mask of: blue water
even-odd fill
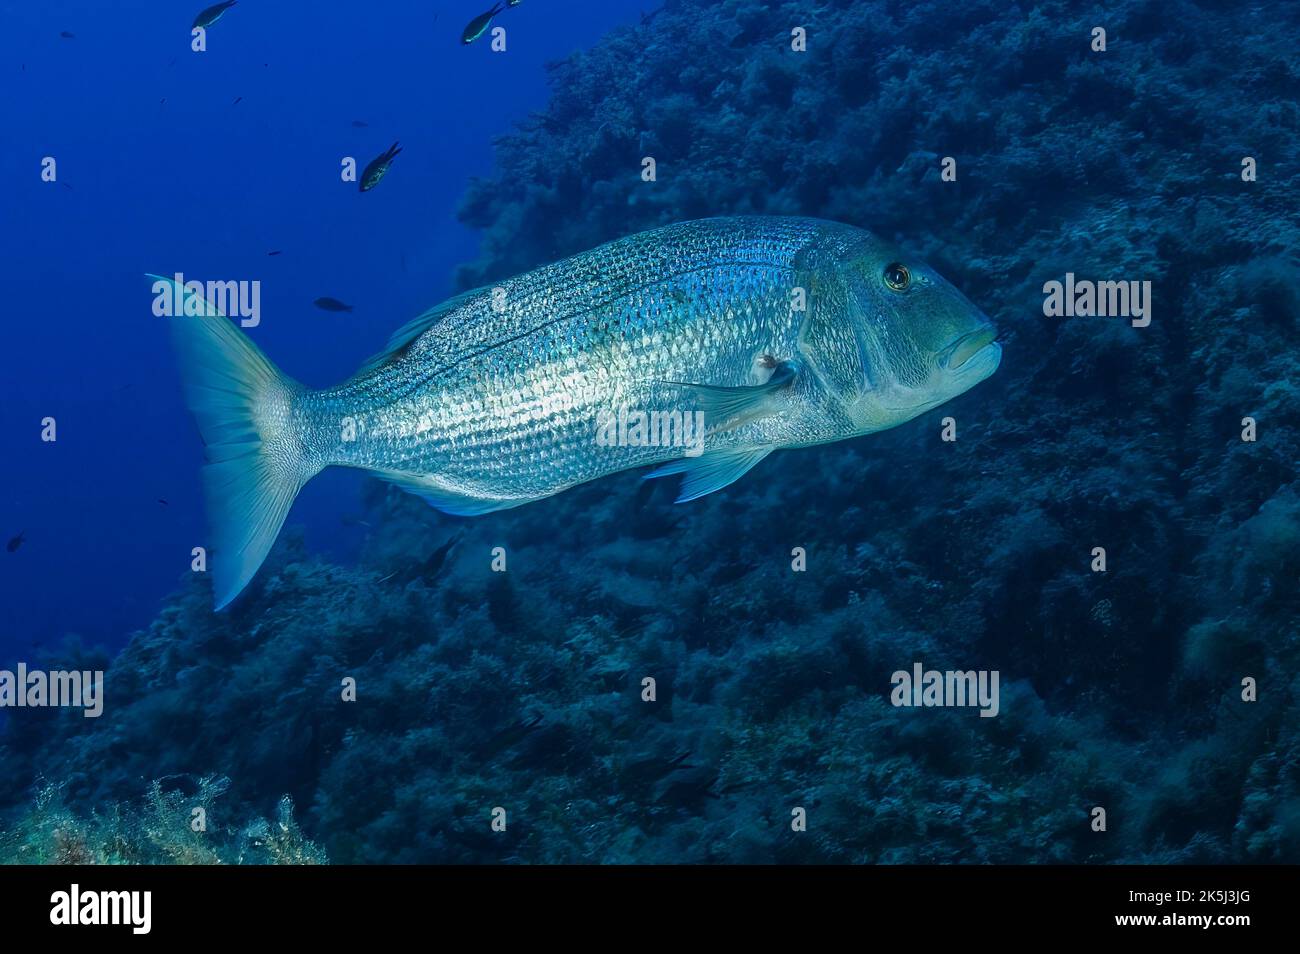
[[[1204,0],[1124,0],[1104,7],[1047,0],[821,0],[525,1],[501,14],[508,52],[457,40],[482,1],[357,5],[240,1],[190,53],[188,4],[4,4],[0,9],[0,283],[4,306],[0,415],[0,540],[25,539],[0,557],[0,674],[16,660],[107,671],[102,718],[36,708],[5,710],[0,737],[0,860],[236,861],[248,826],[284,819],[282,857],[352,862],[1274,863],[1300,861],[1300,631],[1300,387],[1300,6]],[[522,273],[620,237],[697,217],[758,214],[818,217],[868,229],[950,282],[998,327],[1003,363],[989,380],[892,431],[773,455],[723,491],[677,506],[672,483],[621,472],[514,510],[460,519],[357,472],[327,471],[306,485],[268,562],[229,609],[214,614],[207,577],[190,572],[190,550],[208,539],[199,475],[203,452],[145,273],[262,282],[261,324],[251,335],[284,373],[312,387],[340,382],[400,325],[453,292]],[[1000,674],[998,711],[899,705],[890,688],[915,668]],[[1052,281],[1150,282],[1150,324],[1044,311]],[[342,157],[364,164],[397,141],[404,149],[371,193],[339,180]],[[204,840],[185,834],[195,804],[217,821]],[[320,296],[351,303],[351,314],[320,310]],[[44,156],[58,160],[58,182],[40,181]],[[490,830],[493,808],[508,810],[508,831]],[[57,420],[57,442],[39,440],[43,418]]]
[[[3,96],[0,171],[9,186],[0,202],[0,280],[9,319],[0,419],[0,536],[7,540],[25,530],[26,543],[0,566],[4,607],[0,659],[73,633],[114,648],[150,620],[181,577],[206,527],[197,475],[203,450],[183,404],[165,325],[151,313],[152,293],[144,272],[261,282],[263,315],[257,341],[292,375],[312,387],[336,383],[381,346],[395,327],[450,293],[454,267],[476,256],[476,236],[455,217],[467,180],[493,171],[492,139],[547,102],[546,63],[587,47],[614,25],[637,22],[644,3],[572,0],[560,16],[552,4],[525,3],[506,12],[507,53],[458,44],[462,26],[476,13],[476,3],[392,2],[368,17],[349,4],[243,2],[210,28],[207,53],[191,52],[189,27],[195,13],[184,4],[123,0],[119,3],[6,4],[0,38]],[[358,542],[339,516],[356,509],[357,477],[329,473],[302,495],[293,515],[315,547],[345,558]],[[339,178],[340,158],[353,155],[361,167],[397,139],[404,149],[383,187],[364,194]],[[352,315],[328,314],[311,303],[325,295],[354,305]],[[57,419],[57,442],[40,441],[42,419]],[[57,160],[57,183],[40,181],[45,156]]]

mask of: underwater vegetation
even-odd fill
[[[468,186],[461,217],[483,235],[482,256],[460,270],[459,285],[472,288],[655,225],[719,214],[813,215],[866,227],[924,258],[990,316],[1002,332],[1003,367],[978,389],[902,428],[830,447],[788,452],[717,495],[675,507],[672,487],[620,473],[528,507],[469,519],[449,517],[385,484],[366,485],[368,538],[357,566],[338,566],[308,552],[292,523],[242,598],[214,615],[208,579],[191,573],[151,625],[111,661],[71,642],[45,665],[107,670],[103,715],[12,709],[0,741],[3,860],[432,862],[1300,862],[1300,431],[1295,422],[1300,335],[1300,52],[1300,7],[1164,0],[1080,11],[1065,2],[785,2],[680,0],[553,68],[551,104],[498,142],[496,173]],[[919,661],[929,668],[1001,672],[1000,713],[892,707],[889,676]],[[1152,322],[1043,316],[1043,284],[1066,274],[1152,282]],[[190,830],[191,809],[208,798],[214,822],[202,837]],[[789,30],[802,25],[809,48],[793,53]],[[151,779],[229,779],[182,788]],[[1107,29],[1107,52],[1088,46],[1096,25]],[[954,418],[958,440],[940,441],[943,416]],[[791,831],[794,807],[807,810],[808,831]],[[791,572],[794,547],[806,550],[807,572]],[[1106,808],[1107,831],[1089,826],[1094,806]],[[1257,181],[1242,180],[1243,157],[1258,161]],[[1242,679],[1258,683],[1258,701],[1242,701]],[[1106,549],[1106,572],[1092,572],[1093,548]],[[956,181],[940,179],[945,156],[956,159]],[[1242,440],[1243,418],[1257,422],[1258,440]],[[656,158],[656,181],[641,178],[645,156]],[[510,821],[499,833],[488,824],[500,806]]]
[[[30,810],[17,818],[10,830],[0,833],[0,864],[174,864],[197,865],[242,864],[323,864],[328,862],[322,851],[303,835],[293,817],[292,800],[282,797],[273,822],[261,818],[239,829],[208,829],[207,816],[229,782],[225,779],[210,777],[187,780],[187,787],[164,790],[162,781],[151,782],[142,806],[113,804],[82,817],[66,808],[59,785],[41,782]]]

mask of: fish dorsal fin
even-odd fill
[[[355,374],[359,375],[370,372],[401,357],[414,341],[448,315],[463,305],[472,298],[484,292],[486,288],[477,288],[457,295],[437,305],[398,328],[391,336],[383,350],[366,360]]]

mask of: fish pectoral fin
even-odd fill
[[[644,476],[646,480],[676,474],[683,474],[683,479],[676,502],[680,503],[690,501],[724,488],[740,478],[775,449],[771,447],[750,447],[709,451],[698,457],[687,457],[661,466]]]
[[[432,506],[445,513],[458,516],[474,516],[518,506],[530,502],[531,498],[514,499],[486,498],[446,488],[432,478],[406,474],[381,471],[373,471],[375,475],[397,486],[401,489],[422,498]]]
[[[766,383],[749,386],[716,386],[685,382],[661,382],[667,384],[685,388],[696,396],[698,410],[703,412],[706,426],[712,434],[733,429],[753,420],[776,412],[777,408],[771,397],[792,385],[797,371],[791,362],[780,362]]]

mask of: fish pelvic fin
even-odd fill
[[[211,528],[209,565],[213,576],[215,609],[223,609],[244,589],[266,558],[300,489],[322,468],[306,458],[292,409],[306,389],[277,370],[253,342],[210,302],[171,279],[149,275],[184,306],[168,319],[180,365],[186,402],[196,420],[205,445],[204,489]]]
[[[665,464],[646,474],[644,480],[682,473],[683,479],[676,503],[682,503],[694,500],[724,488],[737,480],[764,459],[775,448],[762,446],[711,450],[698,457],[685,458]]]

